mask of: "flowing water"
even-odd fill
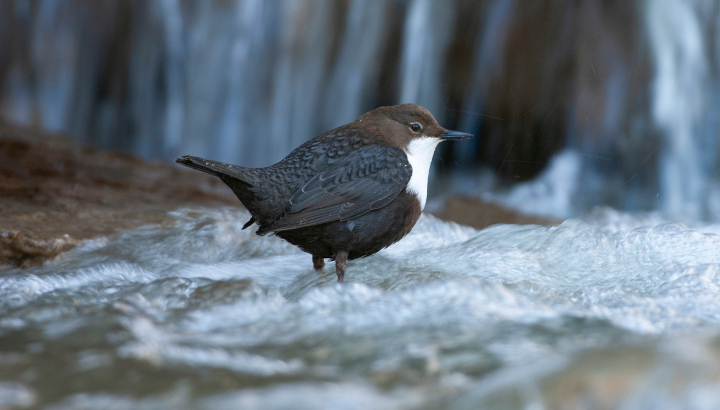
[[[601,209],[584,220],[570,219],[556,227],[498,225],[479,231],[424,215],[407,238],[374,256],[349,262],[345,284],[337,284],[332,263],[319,273],[312,269],[311,257],[276,237],[261,237],[240,228],[250,215],[233,208],[210,209],[182,209],[169,215],[165,223],[132,230],[110,239],[90,241],[56,261],[38,267],[6,272],[0,282],[0,407],[139,409],[144,408],[308,408],[550,408],[574,403],[581,408],[717,408],[720,404],[720,242],[717,226],[688,227],[666,223],[656,216],[638,217]]]

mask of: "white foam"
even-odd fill
[[[129,363],[151,363],[169,378],[179,367],[192,388],[214,374],[234,374],[268,390],[254,392],[273,402],[285,389],[268,378],[280,376],[304,381],[309,393],[326,382],[349,394],[360,386],[378,386],[375,380],[391,380],[398,385],[411,385],[422,379],[435,389],[438,375],[456,375],[462,384],[483,390],[483,375],[496,369],[519,369],[508,384],[544,376],[525,371],[551,355],[559,359],[560,367],[573,361],[577,352],[623,348],[625,340],[669,340],[681,333],[711,332],[704,340],[716,340],[720,324],[720,237],[657,219],[635,219],[604,210],[590,223],[571,219],[556,227],[498,225],[479,231],[422,215],[415,229],[401,242],[373,256],[347,262],[346,284],[337,284],[333,264],[318,272],[313,269],[310,256],[274,237],[260,237],[241,229],[248,213],[225,208],[177,212],[177,223],[139,229],[120,235],[101,247],[88,247],[68,254],[62,262],[4,273],[0,286],[0,335],[32,328],[36,346],[69,344],[91,354],[133,358]],[[368,397],[374,409],[393,394],[392,386]],[[30,369],[37,360],[66,360],[61,356],[24,357]],[[226,396],[220,392],[212,400],[246,400],[250,395]],[[662,353],[681,360],[681,350]],[[72,377],[92,377],[78,370]],[[111,340],[111,344],[98,346],[97,340]],[[99,363],[94,372],[113,364]],[[62,368],[61,363],[52,363],[48,368]]]

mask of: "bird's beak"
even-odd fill
[[[472,134],[456,131],[446,130],[445,132],[441,134],[439,138],[443,140],[458,140],[467,139],[473,137],[473,135]]]

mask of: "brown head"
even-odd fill
[[[435,145],[442,140],[466,139],[472,137],[471,134],[449,131],[439,125],[431,113],[423,107],[415,104],[400,104],[400,105],[380,107],[364,114],[355,121],[356,125],[360,125],[372,129],[374,134],[381,137],[390,143],[406,151],[412,141],[426,138],[430,138],[435,141]]]

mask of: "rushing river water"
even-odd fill
[[[716,230],[713,226],[690,228],[606,210],[584,220],[568,220],[558,227],[499,225],[479,231],[424,215],[409,237],[376,255],[349,263],[345,284],[337,284],[332,263],[319,274],[312,269],[311,257],[276,237],[261,237],[240,228],[249,217],[245,211],[227,208],[178,210],[163,224],[129,231],[109,240],[90,241],[56,261],[35,268],[6,272],[0,280],[0,408],[45,407],[54,409],[305,408],[527,408],[719,408],[720,399],[720,236],[698,232]]]

